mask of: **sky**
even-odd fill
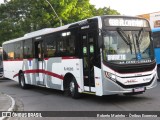
[[[105,7],[109,7],[109,5],[111,9],[113,9],[117,10],[120,14],[125,15],[129,15],[133,16],[138,15],[145,14],[149,13],[158,12],[160,11],[160,0],[90,0],[90,3],[96,6],[96,8]],[[1,3],[5,0],[0,0],[0,4]]]
[[[4,0],[0,0],[0,4],[4,2]]]
[[[109,5],[111,9],[113,9],[117,10],[120,14],[125,15],[129,15],[134,16],[144,14],[156,12],[159,12],[160,10],[160,0],[90,0],[90,3],[96,6],[96,8],[105,7],[109,7]]]

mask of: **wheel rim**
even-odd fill
[[[71,94],[73,94],[75,87],[75,85],[73,81],[71,82],[70,83],[70,90]]]

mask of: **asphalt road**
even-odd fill
[[[64,95],[63,92],[51,89],[49,89],[38,87],[33,87],[27,90],[24,90],[19,87],[18,83],[15,83],[17,82],[11,80],[1,79],[0,82],[0,92],[6,93],[7,94],[11,96],[16,100],[17,110],[20,111],[160,111],[160,82],[158,82],[158,84],[156,88],[147,91],[143,94],[136,95],[132,96],[116,95],[118,96],[109,96],[101,97],[90,95],[85,95],[80,99],[76,100]],[[92,118],[83,118],[84,119],[88,120],[89,119],[94,119]],[[58,119],[67,119],[62,117]],[[70,119],[76,120],[73,118],[68,118],[68,119],[72,120]],[[123,119],[119,118],[119,120],[124,120],[124,118]],[[147,120],[151,120],[150,118]],[[79,118],[77,119],[83,119]]]

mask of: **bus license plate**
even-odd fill
[[[141,92],[145,91],[145,88],[143,87],[141,88],[136,88],[135,87],[134,92]]]

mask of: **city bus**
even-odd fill
[[[157,65],[157,73],[159,80],[160,78],[160,28],[154,28],[152,29],[153,37],[154,45],[155,57]]]
[[[4,77],[17,81],[22,89],[26,89],[29,85],[38,86],[60,90],[74,98],[79,98],[83,92],[83,94],[92,94],[98,96],[121,94],[135,94],[142,93],[149,89],[154,88],[157,84],[157,74],[156,70],[157,68],[154,56],[153,40],[151,38],[151,29],[149,23],[146,19],[136,17],[104,15],[105,16],[98,16],[90,18],[77,22],[55,28],[48,28],[28,33],[22,37],[8,41],[3,43],[3,55]]]

